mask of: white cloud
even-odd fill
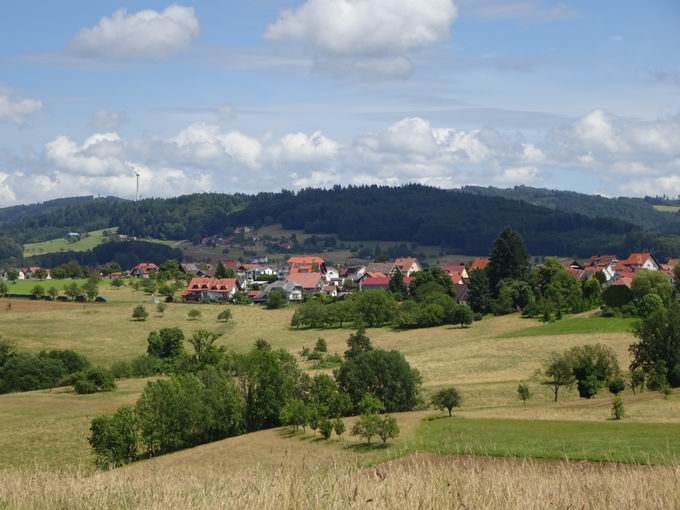
[[[80,146],[67,136],[60,136],[45,145],[45,156],[48,161],[56,166],[58,170],[68,174],[87,176],[110,176],[120,174],[126,171],[126,167],[121,159],[123,147],[120,137],[115,133],[97,133],[90,137]]]
[[[274,157],[285,162],[298,162],[307,163],[325,160],[329,160],[335,158],[339,149],[338,143],[326,137],[319,130],[309,135],[300,132],[296,133],[288,134],[282,137],[278,145],[272,151]]]
[[[221,132],[218,125],[199,122],[191,125],[182,131],[170,141],[177,149],[185,161],[194,161],[198,163],[222,162],[226,159],[239,163],[253,169],[259,168],[263,150],[262,143],[254,138],[237,131]]]
[[[298,9],[282,11],[277,20],[268,27],[265,36],[268,40],[290,42],[301,46],[315,58],[320,68],[384,75],[402,75],[410,71],[411,65],[409,57],[412,52],[447,39],[450,34],[451,25],[457,16],[457,9],[452,0],[394,0],[387,2],[383,0],[306,0]]]
[[[176,5],[171,5],[162,11],[144,10],[134,13],[129,13],[124,9],[117,10],[111,17],[103,17],[96,26],[80,30],[73,38],[70,45],[73,52],[86,57],[114,59],[155,59],[167,57],[188,48],[199,32],[199,22],[193,8]]]
[[[5,121],[21,124],[31,115],[43,109],[42,101],[35,99],[23,98],[12,95],[10,93],[0,90],[0,122]]]
[[[9,181],[10,175],[7,173],[0,171],[0,203],[8,205],[15,203],[17,197],[15,191],[11,186]]]

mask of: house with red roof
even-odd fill
[[[490,258],[486,257],[479,257],[475,259],[474,259],[470,265],[468,269],[468,274],[475,270],[483,270],[488,266]]]
[[[238,289],[238,284],[236,279],[232,278],[226,278],[194,277],[190,282],[186,289],[181,295],[185,301],[194,302],[224,302],[233,299]]]
[[[393,267],[389,274],[392,275],[398,270],[406,277],[410,277],[413,273],[418,272],[423,270],[421,266],[416,258],[408,257],[403,258],[397,258],[394,263]]]
[[[287,262],[290,268],[290,273],[325,273],[326,269],[324,259],[316,256],[294,256],[289,258]]]
[[[370,275],[370,274],[360,280],[359,286],[360,290],[377,290],[381,289],[386,290],[389,288],[389,284],[391,277],[386,275]],[[404,276],[403,280],[406,285],[409,286],[413,279],[413,277]]]
[[[292,272],[285,281],[296,284],[295,285],[300,287],[305,294],[318,294],[326,284],[320,272]]]
[[[131,276],[141,278],[149,278],[150,273],[158,273],[159,268],[156,264],[152,263],[140,263],[132,268],[130,272]]]
[[[637,252],[635,253],[631,253],[627,259],[620,261],[617,267],[622,266],[631,268],[635,270],[641,270],[660,271],[661,266],[652,253],[646,252]]]
[[[589,258],[582,266],[586,272],[590,272],[595,273],[601,271],[604,276],[606,281],[608,282],[614,278],[616,271],[616,266],[619,262],[619,261],[616,255],[594,255]]]
[[[463,262],[455,262],[443,261],[437,264],[439,267],[450,276],[455,285],[462,284],[467,282],[469,278],[469,274]]]

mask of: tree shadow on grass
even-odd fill
[[[365,443],[361,443],[347,444],[344,448],[352,451],[358,453],[366,453],[375,451],[379,451],[388,449],[391,447],[391,443],[384,444],[380,442],[377,443],[373,442],[371,444]]]
[[[457,418],[455,415],[449,416],[447,412],[446,414],[441,414],[430,416],[425,417],[424,420],[427,421],[435,421],[445,419],[452,419]]]

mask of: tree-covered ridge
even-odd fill
[[[487,254],[496,235],[508,225],[522,234],[531,253],[538,255],[590,256],[595,253],[625,254],[634,251],[653,251],[662,258],[680,256],[680,216],[654,210],[650,202],[640,199],[609,199],[566,192],[520,188],[513,190],[496,190],[492,188],[466,188],[462,190],[446,190],[419,185],[397,186],[336,186],[331,189],[310,189],[253,195],[205,193],[166,199],[149,199],[133,202],[112,198],[96,199],[55,208],[0,225],[8,241],[3,246],[8,255],[17,251],[11,241],[32,242],[58,237],[70,231],[82,232],[117,226],[120,233],[141,237],[180,240],[230,233],[239,225],[259,226],[278,223],[289,229],[301,229],[309,233],[335,234],[340,240],[361,241],[377,240],[442,246],[446,250],[463,254]]]
[[[589,195],[576,192],[519,186],[507,189],[492,187],[464,186],[462,192],[485,196],[501,197],[506,199],[525,202],[530,204],[571,213],[578,213],[593,218],[600,218],[604,217],[615,218],[628,222],[643,228],[654,229],[660,232],[676,234],[680,233],[680,215],[656,210],[653,205],[673,203],[673,201],[658,197],[647,197],[643,198],[621,197],[610,198],[597,195]]]
[[[416,185],[399,187],[365,186],[335,187],[329,190],[307,189],[294,194],[290,192],[260,194],[252,198],[245,209],[230,216],[234,223],[253,224],[281,223],[285,228],[302,229],[309,233],[335,233],[343,240],[407,241],[431,245],[441,245],[465,254],[487,253],[495,237],[505,226],[510,225],[524,236],[531,253],[585,255],[594,252],[622,249],[624,236],[634,228],[631,224],[615,219],[593,219],[580,214],[566,213],[498,197],[489,197]]]

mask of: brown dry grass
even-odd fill
[[[330,459],[325,463],[291,462],[275,467],[259,467],[252,471],[225,471],[192,466],[182,470],[150,470],[141,475],[136,471],[121,470],[89,476],[44,472],[0,471],[0,507],[11,509],[49,509],[58,508],[81,509],[154,509],[177,508],[187,509],[256,508],[261,510],[311,508],[341,509],[348,508],[490,508],[529,509],[548,508],[565,509],[582,508],[605,509],[671,509],[680,507],[680,467],[647,467],[612,465],[594,466],[590,464],[479,458],[422,456],[373,469],[365,470]]]

